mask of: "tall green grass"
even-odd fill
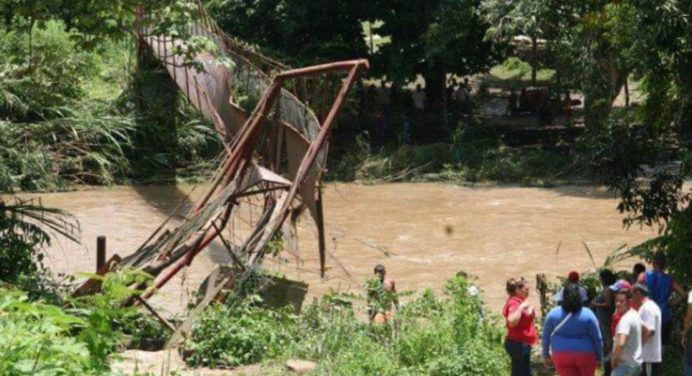
[[[106,42],[92,51],[84,51],[72,42],[74,35],[66,31],[62,22],[51,21],[33,30],[31,50],[28,44],[28,32],[0,31],[0,191],[48,191],[68,189],[77,184],[96,184],[103,185],[126,182],[169,182],[181,176],[185,178],[203,176],[214,168],[210,164],[222,149],[220,140],[211,126],[187,102],[158,63],[137,64],[133,41]]]
[[[192,336],[185,347],[193,352],[188,361],[192,364],[234,365],[252,362],[264,361],[268,373],[283,373],[281,365],[286,358],[297,357],[317,362],[316,375],[476,375],[507,374],[508,360],[502,347],[503,327],[485,312],[479,297],[468,293],[469,282],[461,276],[448,281],[443,296],[437,296],[428,290],[408,303],[395,315],[396,321],[382,326],[372,325],[360,319],[352,302],[359,297],[327,296],[307,307],[302,314],[295,316],[285,313],[278,313],[240,302],[241,309],[230,309],[217,306],[210,309],[195,323]]]

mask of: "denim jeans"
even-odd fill
[[[692,363],[688,363],[683,359],[685,376],[692,376]],[[691,346],[692,344],[688,344],[688,346]]]
[[[639,365],[630,366],[628,365],[619,365],[612,370],[611,375],[612,376],[639,376],[639,375],[641,371],[641,366]]]
[[[511,376],[531,376],[530,359],[531,346],[525,343],[517,341],[506,339],[504,345],[506,351],[511,359]]]

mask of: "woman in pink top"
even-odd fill
[[[502,314],[506,319],[506,323],[508,330],[504,346],[511,359],[511,376],[531,376],[530,361],[531,346],[537,343],[537,333],[534,325],[535,311],[534,307],[525,300],[529,294],[529,283],[523,277],[518,279],[512,278],[507,281],[506,287],[509,297],[503,309]]]

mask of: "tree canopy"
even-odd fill
[[[500,53],[497,45],[484,37],[490,25],[481,17],[479,0],[439,0],[422,2],[413,0],[392,2],[378,14],[384,22],[378,33],[391,38],[391,42],[382,46],[375,56],[376,72],[396,81],[411,80],[418,74],[424,75],[429,95],[440,97],[445,86],[446,74],[468,75],[486,71],[499,61]]]

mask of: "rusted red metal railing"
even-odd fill
[[[241,247],[241,252],[246,256],[250,266],[257,264],[263,258],[267,243],[273,237],[290,214],[292,203],[302,188],[314,190],[317,207],[317,225],[319,233],[319,252],[321,273],[324,277],[325,262],[324,219],[322,213],[322,197],[319,185],[320,170],[317,175],[317,187],[312,187],[315,181],[310,174],[318,160],[318,155],[327,147],[333,124],[359,72],[370,67],[367,60],[350,60],[293,69],[271,59],[265,57],[225,34],[207,13],[199,2],[196,14],[197,19],[192,23],[189,32],[193,35],[209,35],[223,43],[226,51],[247,64],[252,64],[269,84],[252,113],[246,119],[232,141],[226,143],[226,155],[219,170],[206,193],[198,200],[191,211],[192,218],[202,212],[212,200],[221,206],[210,206],[214,211],[205,210],[210,217],[203,217],[207,222],[196,227],[194,233],[184,233],[166,245],[165,250],[154,254],[159,257],[154,261],[154,283],[142,296],[146,298],[162,287],[181,270],[192,263],[195,257],[221,234],[238,204],[237,200],[248,192],[235,191],[251,169],[256,167],[257,148],[264,136],[262,130],[280,95],[291,96],[299,101],[309,101],[309,93],[318,93],[323,101],[318,105],[322,109],[312,124],[318,124],[317,136],[302,134],[290,124],[278,123],[276,134],[269,134],[275,144],[281,144],[282,132],[292,132],[300,137],[302,158],[288,186],[284,187],[278,200],[272,190],[259,190],[265,193],[265,214],[270,214],[266,222],[259,224]],[[181,58],[176,56],[173,50],[176,40],[163,36],[153,36],[149,26],[156,15],[148,14],[141,6],[136,9],[136,30],[138,49],[142,49],[146,43],[163,64],[172,67],[168,71],[193,105],[210,116],[217,130],[225,136],[226,126],[204,85],[197,81],[197,75],[191,73],[189,64],[179,62]],[[269,152],[269,171],[279,167],[281,148]],[[330,85],[324,82],[327,77],[339,77],[341,85],[334,85],[333,89],[337,91],[329,106],[328,101]],[[186,79],[180,80],[179,74],[184,74]]]

